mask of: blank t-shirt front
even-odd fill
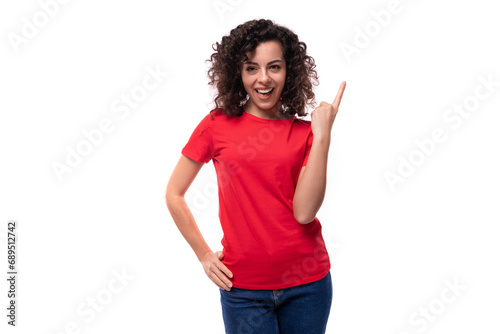
[[[296,221],[293,214],[293,198],[299,174],[302,166],[306,166],[313,139],[310,121],[294,118],[279,120],[264,119],[245,112],[240,116],[228,117],[221,108],[204,117],[194,130],[181,152],[185,156],[198,162],[206,163],[213,161],[217,176],[219,203],[219,218],[224,235],[221,241],[224,257],[222,261],[233,274],[232,282],[234,287],[245,289],[281,289],[316,281],[326,276],[330,268],[330,262],[321,231],[321,224],[317,217],[308,224],[301,224]]]

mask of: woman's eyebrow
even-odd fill
[[[282,60],[278,59],[271,61],[266,65],[268,65],[278,62],[282,62]],[[248,61],[245,61],[244,64],[257,65],[258,65],[257,63]]]

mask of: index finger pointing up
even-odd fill
[[[344,81],[343,81],[340,86],[339,90],[335,99],[332,104],[335,108],[338,108],[340,104],[343,94],[344,91],[346,86],[346,82]]]

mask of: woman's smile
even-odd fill
[[[273,90],[273,88],[270,88],[266,89],[262,88],[260,89],[258,88],[254,90],[256,91],[259,98],[264,100],[270,97],[271,94]]]

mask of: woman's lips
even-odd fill
[[[274,88],[268,88],[266,89],[255,89],[256,92],[259,97],[259,98],[264,100],[270,97],[274,90]],[[271,89],[268,93],[261,93],[257,90],[265,91],[268,90]]]

